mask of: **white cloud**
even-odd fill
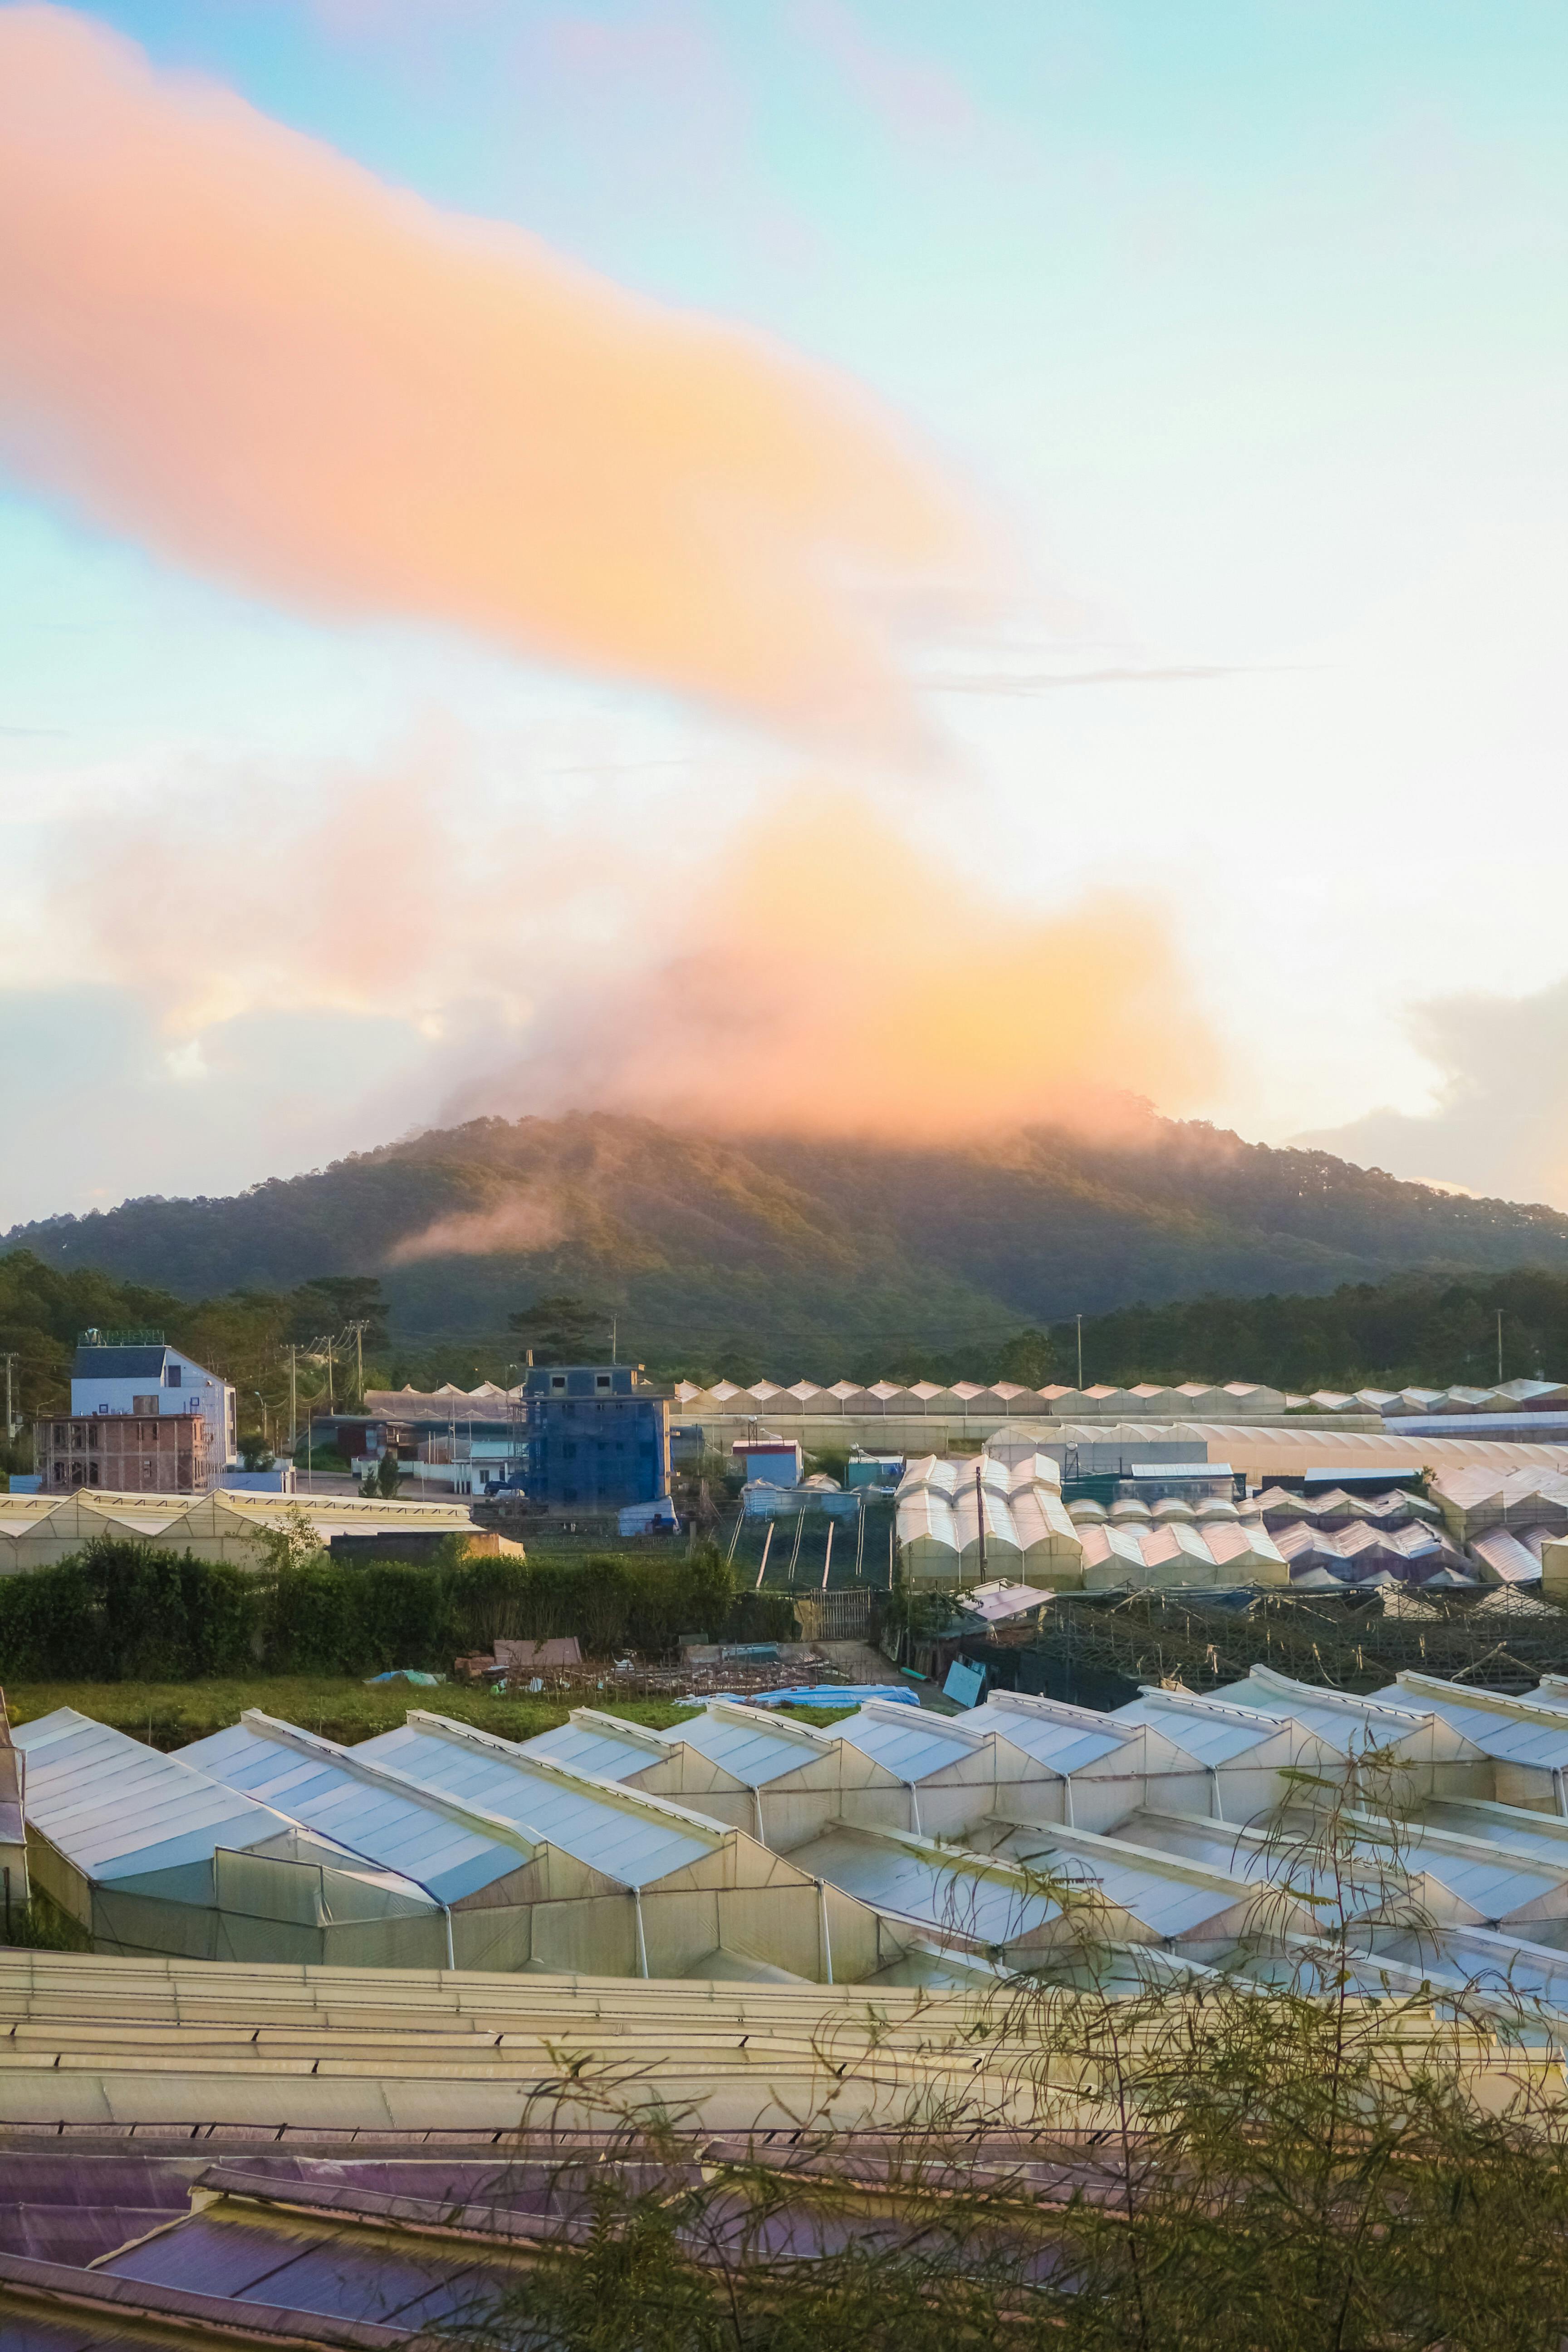
[[[1441,1074],[1430,1110],[1415,1115],[1384,1107],[1342,1126],[1295,1139],[1400,1174],[1476,1193],[1535,1201],[1568,1210],[1568,1095],[1562,1079],[1568,1064],[1568,977],[1533,994],[1517,999],[1467,993],[1416,1007],[1409,1022],[1414,1042]]]

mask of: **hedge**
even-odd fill
[[[64,1562],[0,1580],[0,1680],[167,1681],[263,1672],[359,1675],[400,1666],[443,1672],[463,1653],[488,1650],[497,1636],[540,1638],[574,1633],[586,1656],[666,1655],[684,1632],[780,1639],[794,1631],[788,1601],[747,1593],[738,1603],[729,1568],[711,1549],[673,1564],[603,1556],[572,1566],[480,1558],[429,1566],[395,1563],[335,1564],[324,1557],[275,1572],[258,1572],[103,1538]]]

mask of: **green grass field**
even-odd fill
[[[450,1683],[430,1689],[401,1684],[370,1686],[352,1679],[301,1676],[260,1677],[187,1683],[21,1684],[7,1686],[6,1700],[12,1722],[19,1726],[66,1705],[168,1752],[236,1722],[244,1709],[254,1707],[348,1746],[400,1725],[410,1707],[424,1707],[510,1739],[527,1739],[566,1720],[570,1702],[540,1696],[494,1697],[486,1690]],[[584,1694],[577,1702],[657,1729],[675,1725],[695,1711],[679,1704],[647,1699],[624,1701]],[[840,1719],[847,1709],[790,1709],[798,1720],[819,1725]]]

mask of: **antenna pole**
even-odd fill
[[[977,1465],[974,1479],[977,1513],[979,1582],[984,1583],[986,1580],[986,1537],[982,1472]]]
[[[1083,1387],[1082,1325],[1083,1318],[1081,1312],[1076,1316],[1077,1334],[1077,1384],[1080,1394]]]
[[[1498,1384],[1501,1387],[1503,1381],[1503,1311],[1500,1308],[1496,1312]]]

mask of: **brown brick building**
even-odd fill
[[[211,1485],[216,1467],[205,1417],[197,1413],[158,1415],[103,1413],[91,1416],[47,1419],[35,1423],[35,1461],[44,1492],[59,1493],[87,1486],[122,1492],[187,1494],[202,1491]]]

